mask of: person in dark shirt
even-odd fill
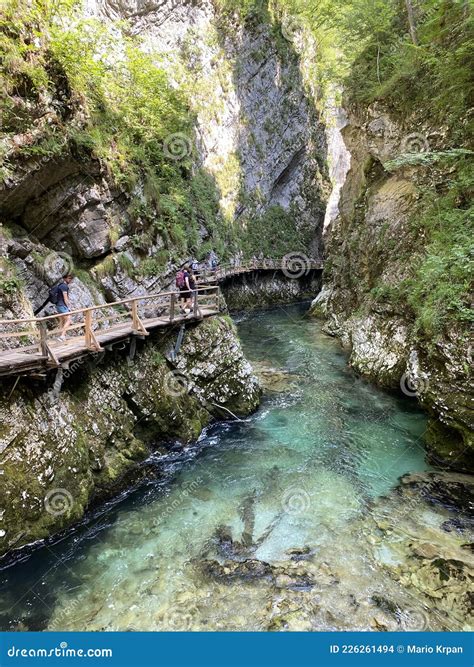
[[[185,290],[182,295],[186,297],[186,300],[184,308],[184,312],[187,313],[187,312],[192,313],[193,309],[193,298],[196,298],[196,286],[197,288],[196,280],[193,269],[190,267],[185,267],[185,282],[186,286]]]
[[[72,275],[68,273],[59,284],[57,290],[57,298],[56,307],[57,311],[61,316],[61,323],[59,340],[65,340],[67,330],[68,330],[71,324],[70,307],[69,290],[69,286],[73,279]]]

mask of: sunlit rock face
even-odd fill
[[[347,116],[345,110],[334,103],[329,106],[327,113],[326,131],[328,139],[328,151],[329,173],[332,185],[332,190],[327,205],[324,222],[325,231],[338,215],[341,190],[345,182],[347,174],[350,168],[350,154],[346,146],[341,132],[347,123]]]

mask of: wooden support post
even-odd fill
[[[47,338],[47,330],[45,322],[39,322],[40,342],[40,351],[43,357],[47,359],[49,355],[48,351]]]
[[[140,329],[139,324],[138,309],[138,305],[137,300],[133,300],[132,303],[132,329],[134,333],[138,333]]]
[[[136,341],[137,341],[136,337],[132,337],[130,341],[130,346],[127,361],[129,365],[133,362],[135,356],[136,350]]]
[[[56,356],[52,348],[47,344],[46,345],[48,355],[51,359],[53,364],[55,367],[59,367],[60,365],[59,359]]]
[[[95,351],[103,351],[103,348],[100,343],[97,339],[93,331],[91,333],[91,342],[92,346],[91,349]]]
[[[176,298],[176,293],[173,292],[171,295],[170,308],[170,315],[169,319],[171,323],[174,321],[175,314]]]
[[[92,337],[93,333],[92,328],[92,311],[86,311],[84,316],[85,336],[85,343],[88,350],[93,349]]]

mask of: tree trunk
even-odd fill
[[[417,36],[412,0],[405,0],[405,2],[407,13],[410,33],[412,41],[414,45],[418,45],[418,41]]]

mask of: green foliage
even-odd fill
[[[96,264],[93,270],[94,273],[99,279],[106,276],[112,276],[115,272],[115,264],[113,255],[109,255],[103,260],[100,263]]]
[[[403,302],[405,282],[397,285],[392,285],[385,283],[379,284],[370,291],[371,296],[375,302],[382,303],[390,302],[392,304],[399,304]]]
[[[160,250],[152,257],[145,259],[140,265],[139,270],[135,272],[135,275],[148,276],[158,276],[163,273],[167,266],[169,259],[169,253],[163,250]]]
[[[119,265],[126,275],[132,275],[134,270],[134,264],[126,253],[119,253],[117,256],[118,265]]]
[[[474,206],[471,201],[474,189],[473,162],[469,155],[464,157],[441,190],[432,188],[423,192],[412,218],[411,227],[406,233],[403,246],[413,252],[403,260],[411,275],[397,284],[378,283],[369,291],[374,302],[391,304],[412,312],[416,334],[428,340],[434,340],[445,331],[453,327],[465,328],[474,321],[471,304],[474,270],[474,247],[472,242],[474,225]]]
[[[268,0],[214,0],[216,7],[222,11],[229,14],[237,14],[242,21],[253,17],[258,17],[267,14],[268,4]]]
[[[135,41],[127,37],[118,37],[94,19],[76,21],[68,31],[54,24],[50,29],[50,55],[63,69],[73,90],[85,103],[90,116],[90,122],[83,132],[74,136],[77,143],[92,149],[95,155],[107,161],[117,183],[132,188],[140,176],[160,172],[162,184],[168,181],[180,181],[190,165],[190,154],[179,161],[170,160],[165,149],[169,138],[176,134],[182,135],[186,150],[191,144],[192,118],[184,96],[169,84],[167,75],[151,55],[143,52]]]
[[[21,280],[17,275],[15,266],[8,260],[0,258],[0,302],[10,302],[15,295],[21,291],[23,284]]]
[[[251,257],[255,254],[263,253],[265,257],[282,257],[290,252],[307,252],[307,240],[302,232],[298,231],[294,214],[285,210],[279,206],[272,206],[261,216],[253,215],[247,220],[240,240],[240,245],[247,257]]]
[[[19,291],[22,285],[21,281],[15,277],[5,277],[7,278],[0,277],[0,294],[5,294],[3,295],[11,296]]]
[[[410,0],[414,15],[415,45],[410,30],[405,0],[292,0],[268,0],[278,15],[289,16],[297,20],[314,34],[318,47],[318,62],[314,72],[317,83],[325,98],[336,83],[342,84],[351,101],[367,104],[379,99],[387,101],[394,110],[404,115],[428,104],[435,119],[449,125],[453,135],[461,137],[465,129],[465,114],[472,104],[474,47],[472,6],[468,0]]]
[[[416,153],[405,153],[398,156],[393,160],[388,161],[384,164],[384,168],[389,171],[395,171],[406,166],[430,166],[438,162],[443,161],[457,159],[469,155],[474,155],[474,152],[466,149],[452,149],[445,151],[431,151]]]
[[[463,120],[470,105],[469,100],[473,84],[473,66],[474,49],[472,12],[467,4],[457,0],[420,0],[415,5],[415,25],[417,44],[414,44],[410,34],[404,5],[393,0],[386,0],[385,24],[377,34],[368,28],[362,42],[364,49],[356,51],[358,55],[345,82],[347,92],[352,100],[367,103],[383,98],[396,112],[406,115],[420,108],[430,108],[432,120],[450,124],[453,136],[461,137],[466,129]]]
[[[446,185],[446,190],[441,196],[436,192],[432,191],[426,194],[422,204],[424,212],[421,219],[415,218],[413,224],[421,228],[428,239],[425,249],[407,289],[407,299],[417,318],[417,327],[420,332],[431,336],[456,323],[466,324],[473,321],[473,312],[470,303],[472,293],[474,270],[473,235],[474,225],[474,206],[472,202],[472,194],[474,190],[473,161],[466,158]]]

